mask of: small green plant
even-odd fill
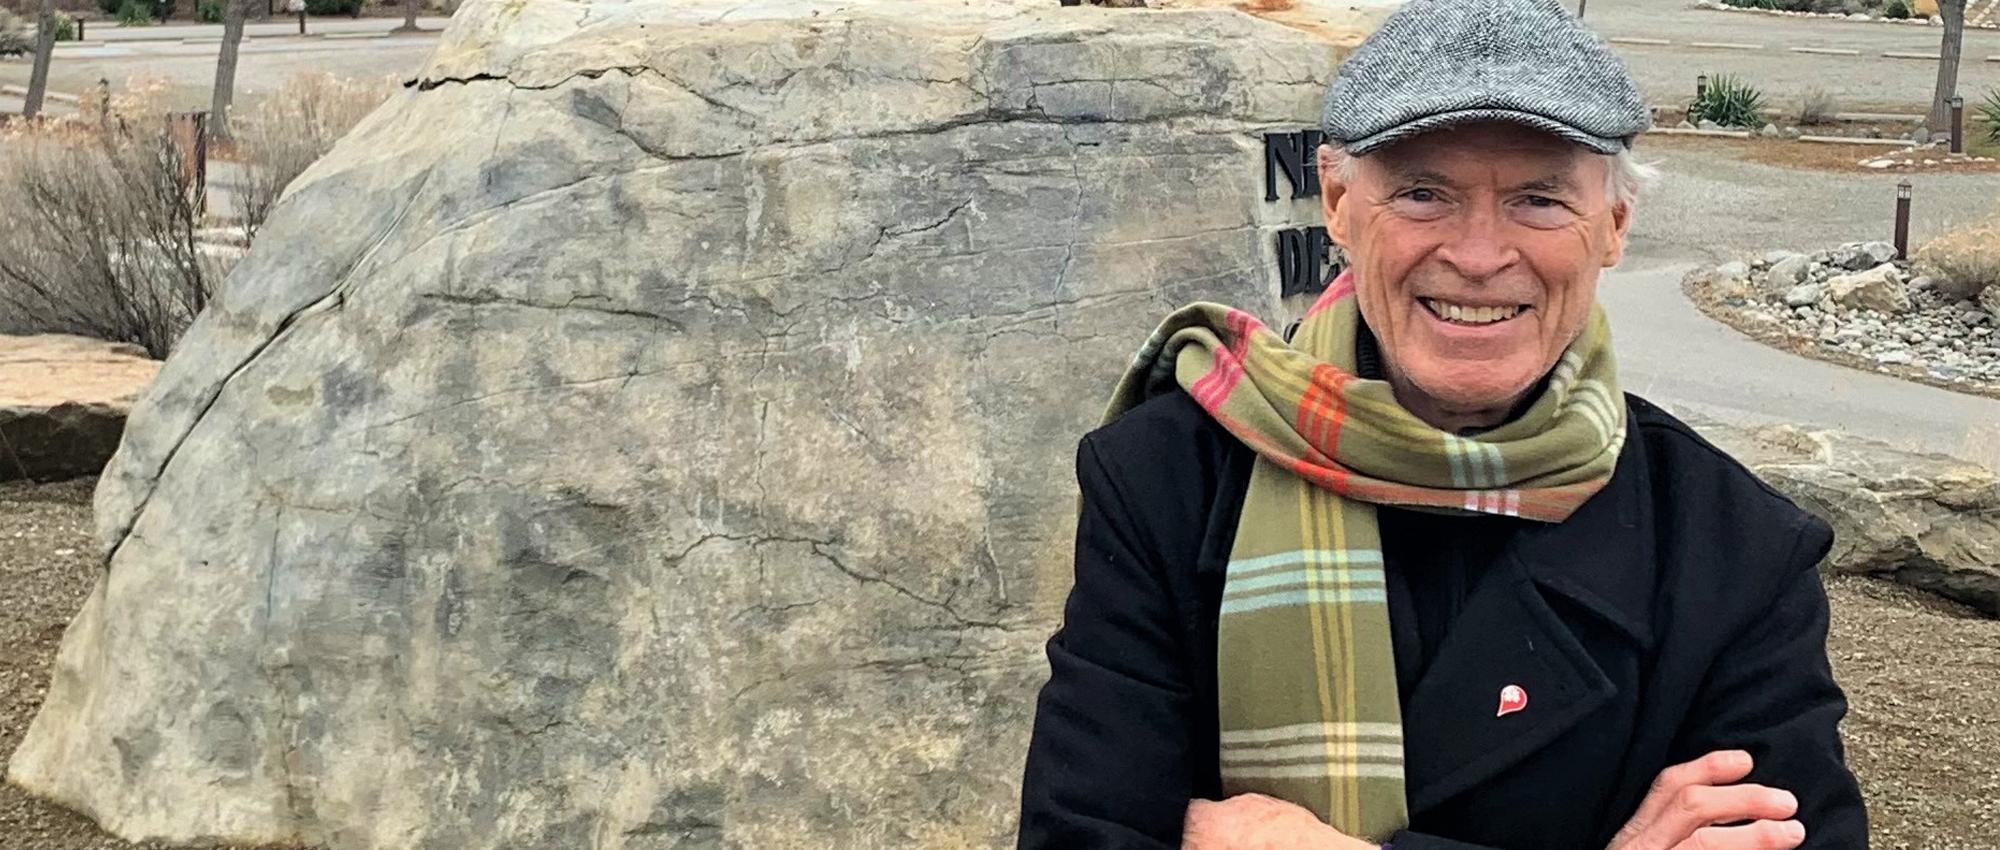
[[[353,17],[358,17],[362,7],[362,0],[305,0],[306,11],[313,15],[347,15]]]
[[[1764,105],[1761,92],[1732,75],[1716,74],[1711,76],[1707,87],[1688,109],[1688,120],[1697,124],[1705,120],[1727,127],[1754,128],[1764,123],[1760,111]]]
[[[151,22],[154,16],[154,6],[147,0],[123,0],[116,13],[121,25],[143,25]]]
[[[103,13],[107,15],[114,16],[118,15],[125,0],[96,0],[97,8]]]
[[[1890,0],[1882,9],[1882,17],[1889,19],[1909,19],[1914,12],[1907,0]]]
[[[55,15],[55,32],[54,39],[59,42],[76,40],[76,19],[70,14],[58,11]]]
[[[1989,142],[2000,144],[2000,86],[1988,91],[1984,100],[1978,107],[1980,113],[1986,125],[1986,136]]]
[[[32,33],[27,27],[25,21],[6,8],[0,8],[0,57],[4,57],[24,54],[33,49]]]
[[[225,13],[225,6],[222,0],[199,0],[197,7],[197,18],[201,21],[207,23],[222,23]]]

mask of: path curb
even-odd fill
[[[1848,137],[1806,135],[1800,135],[1797,141],[1833,144],[1869,145],[1902,148],[1911,146],[1915,143],[1907,139],[1883,139]]]

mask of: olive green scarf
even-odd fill
[[[1106,422],[1155,395],[1184,388],[1214,419],[1258,454],[1231,550],[1217,632],[1221,771],[1225,794],[1262,793],[1302,805],[1345,834],[1379,842],[1407,824],[1401,719],[1375,504],[1562,521],[1609,480],[1625,436],[1625,406],[1616,385],[1607,321],[1597,309],[1536,396],[1514,420],[1472,438],[1437,430],[1400,407],[1386,382],[1355,376],[1359,315],[1350,274],[1343,274],[1311,309],[1290,344],[1250,315],[1221,305],[1198,302],[1172,313],[1148,340],[1113,395]]]

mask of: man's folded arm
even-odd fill
[[[1675,744],[1674,761],[1687,761],[1712,751],[1740,749],[1751,753],[1755,767],[1744,781],[1790,791],[1799,801],[1797,818],[1806,828],[1805,850],[1854,850],[1868,847],[1865,807],[1855,778],[1845,763],[1838,725],[1847,710],[1846,699],[1833,677],[1826,650],[1830,608],[1817,566],[1832,544],[1831,529],[1814,517],[1803,522],[1782,580],[1762,614],[1722,650],[1698,693]]]
[[[1075,581],[1066,605],[1063,625],[1047,646],[1052,677],[1040,692],[1025,771],[1019,841],[1020,850],[1173,850],[1179,847],[1192,784],[1190,761],[1191,693],[1186,679],[1176,611],[1161,568],[1087,436],[1078,447],[1076,466],[1082,502],[1075,547]]]

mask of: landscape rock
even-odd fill
[[[1813,265],[1811,258],[1803,255],[1791,255],[1773,263],[1768,273],[1769,286],[1776,288],[1786,288],[1795,286],[1807,279]]]
[[[1746,278],[1749,274],[1749,266],[1741,261],[1731,261],[1717,267],[1716,274],[1725,279],[1739,279]]]
[[[1827,282],[1827,294],[1836,303],[1851,308],[1863,308],[1889,313],[1900,313],[1909,310],[1911,305],[1902,280],[1894,263],[1884,263],[1870,270],[1834,277]]]
[[[1995,322],[2000,322],[2000,286],[1989,286],[1982,290],[1977,297],[1977,302]]]
[[[1823,568],[1833,573],[1874,575],[1926,590],[1970,605],[1989,616],[2000,616],[2000,484],[1991,470],[1946,456],[1912,452],[1837,432],[1778,426],[1753,429],[1724,425],[1694,417],[1700,433],[1737,458],[1767,482],[1833,526],[1836,538]]]
[[[1767,138],[1774,138],[1781,137],[1782,133],[1776,125],[1767,122],[1758,132],[1759,136]]]
[[[1788,289],[1782,299],[1787,306],[1796,307],[1802,307],[1811,305],[1817,302],[1823,294],[1824,285],[1816,283],[1807,283],[1794,286]]]
[[[1264,132],[1315,125],[1333,67],[1379,4],[1300,2],[1259,17],[1215,1],[1194,9],[1112,10],[1034,2],[540,3],[479,0],[461,8],[416,77],[288,188],[251,248],[139,402],[95,496],[103,575],[64,637],[44,703],[9,765],[9,780],[135,841],[366,850],[952,850],[1011,846],[1030,716],[1073,567],[1075,449],[1137,346],[1171,309],[1194,300],[1226,301],[1278,325],[1305,305],[1279,299],[1270,228],[1291,214],[1261,201]]]
[[[2000,343],[1992,332],[2000,317],[1972,298],[1959,296],[1963,288],[1926,270],[1922,275],[1906,261],[1894,260],[1860,273],[1849,273],[1835,262],[1869,254],[1865,243],[1852,243],[1839,249],[1811,251],[1764,266],[1782,252],[1772,252],[1752,264],[1749,279],[1728,279],[1712,268],[1699,279],[1704,303],[1742,324],[1776,324],[1782,336],[1813,344],[1803,350],[1840,354],[1835,359],[1853,365],[1874,365],[1891,374],[1909,378],[1909,366],[1920,366],[1929,377],[1953,385],[1968,384],[2000,391]],[[1905,275],[1916,275],[1907,284],[1887,286]],[[1841,278],[1841,299],[1835,300],[1833,283]],[[1899,309],[1898,294],[1907,301],[1907,309]],[[1863,283],[1873,275],[1883,280]]]
[[[116,450],[131,406],[162,366],[137,345],[58,334],[0,336],[0,481],[22,478],[44,480],[97,475]]]
[[[1867,242],[1865,243],[1849,243],[1840,247],[1835,253],[1832,260],[1833,264],[1852,271],[1858,271],[1873,268],[1896,259],[1897,252],[1892,244],[1884,242]]]

